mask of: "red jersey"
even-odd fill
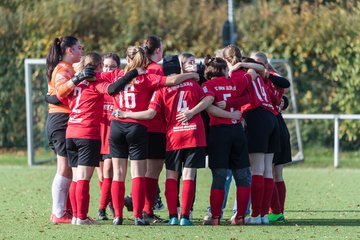
[[[163,113],[164,112],[158,112],[155,117],[151,120],[149,120],[148,132],[156,132],[165,133],[165,125],[166,127],[165,117]],[[147,69],[147,73],[152,74],[154,74],[164,76],[164,74],[162,70],[162,66],[154,62],[152,62],[148,65]]]
[[[272,104],[273,104],[276,115],[278,115],[281,111],[282,110],[280,104],[281,104],[281,100],[285,90],[284,88],[280,88],[275,86],[269,79],[266,79],[265,83],[267,84],[267,89],[269,93]],[[281,76],[275,72],[271,71],[270,74],[277,76]]]
[[[109,142],[110,132],[110,120],[114,107],[113,101],[113,97],[106,94],[104,95],[103,96],[103,102],[104,100],[103,106],[103,110],[102,117],[100,123],[101,146],[101,154],[109,154],[110,152]]]
[[[125,88],[117,94],[113,96],[114,110],[120,110],[126,112],[134,112],[143,111],[148,109],[150,100],[154,90],[159,87],[165,86],[166,78],[167,77],[153,74],[145,74],[138,76],[125,86]],[[124,70],[116,70],[112,72],[106,72],[96,74],[97,79],[101,79],[113,82],[124,75]],[[144,125],[144,126],[148,127],[150,121],[146,120],[126,119],[122,119],[114,117],[110,119],[123,122],[132,122]]]
[[[236,83],[234,84],[246,85],[248,84],[247,90],[249,94],[249,98],[250,102],[246,104],[241,107],[241,111],[245,113],[246,112],[250,110],[258,107],[262,107],[268,110],[274,114],[275,114],[275,111],[270,99],[270,97],[267,91],[266,90],[267,87],[261,77],[262,76],[257,76],[257,77],[254,81],[250,81],[250,85],[248,81],[248,80],[250,76],[244,71],[240,69],[232,73],[231,79]]]
[[[186,80],[184,82],[174,86],[165,87],[157,90],[154,95],[150,103],[150,107],[158,112],[164,111],[166,123],[166,150],[169,151],[197,147],[205,147],[206,145],[205,131],[203,121],[200,113],[195,115],[188,123],[184,124],[176,120],[176,115],[181,111],[191,109],[197,105],[204,96],[204,94],[201,88],[197,82],[193,80]]]
[[[66,134],[66,138],[75,138],[96,139],[100,139],[100,122],[102,117],[103,109],[103,93],[107,93],[107,90],[110,83],[102,81],[93,82],[89,82],[85,80],[78,84],[75,88],[72,93],[69,94],[67,98],[71,112],[70,113]]]
[[[241,98],[240,94],[243,94],[237,88],[235,84],[231,80],[224,77],[216,77],[202,84],[203,90],[206,96],[210,96],[214,97],[214,102],[224,101],[226,102],[226,106],[224,110],[231,112],[240,108],[241,105],[246,104],[241,102]],[[210,126],[222,124],[233,124],[240,123],[242,120],[234,120],[227,118],[223,118],[214,116],[209,113],[210,121]]]

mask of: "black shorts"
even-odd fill
[[[204,147],[195,147],[193,148],[188,148],[171,151],[167,151],[166,153],[165,164],[167,170],[171,170],[181,172],[183,167],[190,168],[204,168],[205,166],[206,148]]]
[[[101,157],[100,161],[104,161],[106,159],[111,159],[111,155],[109,154],[102,154]]]
[[[238,169],[245,168],[250,166],[249,161],[247,141],[243,128],[241,124],[229,125],[231,124],[224,124],[220,125],[210,126],[208,145],[209,169],[216,169],[220,168],[225,169]]]
[[[49,145],[54,152],[58,155],[63,157],[67,157],[66,146],[66,130],[68,122],[69,117],[69,113],[49,113],[47,118],[46,125],[46,131],[48,139]]]
[[[276,116],[279,124],[280,133],[280,137],[281,151],[277,153],[275,153],[273,161],[275,165],[279,165],[288,163],[292,161],[291,145],[290,140],[290,135],[286,124],[281,114],[280,114]]]
[[[69,166],[72,167],[76,167],[80,165],[83,166],[98,167],[101,156],[100,152],[101,148],[101,140],[86,139],[74,138],[67,138],[66,141],[66,147],[68,155]]]
[[[148,146],[147,138],[147,128],[143,125],[137,123],[121,122],[116,120],[112,120],[110,126],[110,137],[109,141],[110,147],[110,153],[112,157],[117,158],[123,158],[127,159],[128,157],[132,160],[145,160],[147,157],[147,144]]]
[[[148,152],[147,159],[154,159],[163,160],[165,159],[166,145],[166,135],[165,133],[153,132],[148,132]]]
[[[267,110],[261,107],[258,107],[247,112],[244,117],[246,121],[247,126],[245,132],[248,142],[248,153],[273,153],[280,152],[280,140],[279,125],[277,120],[274,114]]]

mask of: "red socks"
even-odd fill
[[[176,180],[174,179],[166,179],[165,188],[165,195],[167,203],[169,214],[170,215],[177,215],[177,207],[178,189],[178,185]]]
[[[252,178],[251,194],[252,210],[251,216],[253,217],[257,217],[260,213],[261,214],[262,203],[264,192],[264,180],[263,176],[259,175],[253,175]]]
[[[224,199],[224,189],[211,189],[210,196],[210,205],[212,217],[213,219],[220,218],[221,214],[222,206]]]
[[[189,216],[191,208],[195,194],[195,185],[194,180],[183,180],[182,197],[182,215]]]
[[[69,191],[69,196],[72,208],[73,217],[77,217],[77,209],[76,196],[76,192],[77,182],[73,181],[72,180]]]
[[[70,194],[69,192],[67,199],[65,210],[68,212],[72,212],[72,207],[70,198]]]
[[[78,180],[76,187],[76,197],[77,213],[77,217],[83,220],[87,218],[87,216],[89,208],[90,193],[89,192],[89,180]]]
[[[145,177],[146,192],[145,199],[144,212],[146,212],[148,214],[153,214],[153,207],[155,203],[156,196],[158,192],[157,190],[158,188],[158,179],[149,178]]]
[[[285,182],[283,181],[279,182],[277,182],[275,183],[278,191],[280,207],[281,208],[281,212],[284,213],[284,207],[286,195],[286,189]]]
[[[251,191],[251,187],[244,187],[240,186],[238,187],[237,188],[236,194],[237,206],[237,217],[245,217],[248,204],[250,196]]]
[[[125,186],[124,182],[117,181],[113,180],[111,186],[111,193],[112,201],[115,213],[115,217],[119,217],[122,218],[123,216],[124,199],[125,191]]]
[[[105,209],[106,207],[109,203],[111,199],[111,188],[112,178],[104,178],[104,181],[102,182],[100,198],[100,204],[99,209]]]
[[[142,218],[143,216],[142,212],[144,207],[145,201],[145,194],[146,189],[145,184],[146,184],[145,179],[145,177],[137,177],[132,179],[132,193],[133,211],[134,217]]]
[[[278,214],[282,213],[281,212],[281,209],[279,199],[279,195],[277,189],[276,184],[274,184],[273,195],[272,193],[271,208],[271,213]]]
[[[271,178],[264,178],[264,193],[262,202],[261,215],[262,216],[269,213],[269,210],[272,198],[273,191],[274,185],[274,180]]]

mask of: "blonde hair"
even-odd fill
[[[257,52],[255,52],[251,54],[252,58],[257,58],[261,59],[263,64],[265,64],[265,65],[268,69],[273,71],[276,72],[277,72],[269,62],[268,59],[267,55],[263,52],[259,51]]]
[[[242,56],[240,48],[233,44],[231,44],[227,46],[223,49],[223,58],[228,61],[231,65],[233,65],[239,62],[241,62]]]
[[[195,56],[193,54],[185,52],[186,53],[182,53],[178,56],[181,68],[181,72],[184,73],[184,65],[187,60],[192,57],[195,58]]]
[[[216,58],[217,57],[223,58],[223,53],[224,49],[222,48],[223,49],[219,49],[215,50],[214,54]]]
[[[146,57],[145,52],[143,48],[138,46],[129,46],[127,49],[126,54],[127,58],[128,58],[131,60],[127,65],[124,70],[125,70],[125,73],[134,69],[139,68],[146,68],[150,63],[149,59]]]
[[[82,56],[80,62],[73,64],[74,69],[76,73],[78,73],[87,67],[94,67],[95,69],[95,70],[99,68],[99,66],[101,66],[103,61],[102,60],[102,56],[99,54],[95,52],[90,52],[84,56]]]

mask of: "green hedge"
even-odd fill
[[[24,58],[44,58],[54,36],[75,35],[81,40],[87,50],[94,50],[104,53],[112,50],[123,56],[127,46],[140,43],[146,35],[155,34],[163,37],[166,53],[175,53],[183,51],[190,51],[201,57],[222,47],[221,31],[223,24],[227,17],[226,1],[206,0],[197,1],[182,0],[179,10],[179,1],[171,0],[166,1],[156,0],[139,1],[125,0],[121,1],[107,0],[59,0],[55,1],[37,0],[5,0],[0,3],[0,99],[1,103],[0,114],[0,147],[26,147],[24,80]],[[236,1],[235,18],[239,35],[237,44],[243,49],[245,54],[255,50],[265,51],[272,58],[287,58],[293,66],[298,102],[300,112],[309,113],[359,113],[358,94],[360,86],[359,70],[360,66],[360,7],[355,5],[349,10],[345,10],[342,6],[330,3],[315,6],[305,1],[300,5],[285,4],[281,5],[275,1],[261,1],[257,6],[247,3],[253,1]],[[332,140],[332,122],[322,124],[307,124],[303,127],[304,139],[308,141],[318,140],[325,143]],[[349,144],[345,147],[358,147],[360,127],[356,120],[341,123],[341,137]],[[38,81],[44,81],[44,77],[39,77]]]

